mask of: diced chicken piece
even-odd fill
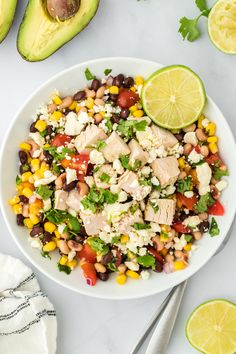
[[[65,210],[67,209],[67,205],[66,203],[68,196],[68,192],[61,190],[56,190],[55,193],[55,204],[54,208],[60,210]]]
[[[77,114],[73,112],[69,112],[66,117],[65,128],[65,134],[72,136],[76,136],[77,135],[81,132],[84,127],[84,125],[79,123]]]
[[[118,186],[126,192],[132,195],[135,200],[140,201],[144,199],[151,191],[151,186],[143,186],[139,184],[138,177],[134,172],[130,171],[126,171],[119,179]]]
[[[119,232],[120,233],[126,233],[132,230],[132,227],[130,227],[136,223],[143,223],[143,219],[141,210],[139,209],[132,215],[130,212],[128,215],[124,215],[120,221],[116,228]]]
[[[165,129],[159,127],[153,124],[151,126],[152,131],[157,138],[158,144],[159,145],[155,147],[158,147],[162,145],[166,148],[170,148],[177,144],[178,142],[178,141],[174,135],[170,132]]]
[[[115,183],[116,182],[117,174],[110,164],[105,164],[100,167],[96,173],[94,173],[94,178],[96,186],[100,188],[106,189],[110,187],[110,185]]]
[[[170,225],[172,224],[175,212],[176,202],[176,201],[169,199],[158,199],[155,204],[160,208],[156,212],[150,203],[147,204],[145,211],[145,220],[147,221],[154,222],[159,224],[163,224]]]
[[[68,197],[66,201],[67,206],[72,209],[76,211],[77,213],[80,210],[81,206],[80,201],[82,198],[82,197],[77,190],[72,190],[71,192],[70,190]]]
[[[87,234],[90,235],[95,235],[104,230],[104,226],[105,228],[108,224],[106,221],[106,217],[104,216],[100,213],[96,214],[88,215],[82,212],[81,211],[80,216],[82,220]]]
[[[103,140],[107,138],[107,136],[104,131],[100,128],[93,124],[90,125],[85,128],[85,131],[81,132],[81,133],[75,140],[75,146],[78,151],[79,152],[83,151],[87,148],[85,147],[89,147],[94,144],[99,140]]]
[[[128,145],[130,149],[131,153],[130,154],[130,158],[131,164],[135,162],[135,160],[137,160],[141,161],[143,167],[146,164],[149,158],[149,154],[141,148],[140,144],[135,140],[133,138],[129,143]]]
[[[130,154],[130,150],[128,146],[123,140],[117,133],[113,131],[111,135],[106,139],[106,145],[103,149],[102,151],[107,161],[112,162],[117,159],[122,155],[126,155]]]
[[[175,156],[170,156],[163,158],[159,158],[154,161],[151,166],[154,174],[159,180],[162,188],[175,183],[177,179],[180,172],[180,171],[178,167],[178,162]]]

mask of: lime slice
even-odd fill
[[[219,0],[213,7],[209,14],[208,21],[208,29],[210,38],[215,46],[222,51],[229,54],[236,54],[236,0]]]
[[[205,90],[201,79],[191,70],[188,67],[176,65],[163,68],[153,74],[144,84],[142,91],[142,99],[143,107],[147,115],[156,123],[164,128],[173,129],[178,129],[191,124],[198,119],[204,107],[206,100]]]
[[[232,354],[236,352],[236,305],[228,301],[221,299],[217,299],[204,303],[194,310],[187,323],[186,332],[187,337],[192,346],[201,352],[207,354]]]

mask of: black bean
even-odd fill
[[[98,278],[102,281],[107,281],[109,278],[109,274],[107,273],[97,273]]]
[[[44,214],[43,213],[39,213],[38,216],[40,222],[43,222],[44,220]]]
[[[88,236],[84,227],[82,225],[79,232],[79,236],[86,237]]]
[[[48,151],[44,151],[43,153],[45,157],[45,162],[50,165],[51,165],[53,161],[53,157]]]
[[[177,139],[177,140],[181,142],[182,141],[184,137],[184,133],[183,132],[179,132],[181,133],[175,134],[175,136]]]
[[[30,132],[34,133],[38,131],[37,130],[35,127],[35,122],[33,122],[30,126]]]
[[[35,225],[34,225],[30,233],[30,236],[33,237],[38,237],[44,233],[44,231],[43,227],[39,224]]]
[[[155,267],[154,271],[159,273],[163,271],[163,265],[158,261],[156,261]]]
[[[20,174],[23,174],[25,172],[30,171],[30,166],[27,164],[23,164],[25,165],[20,165],[19,170]]]
[[[203,233],[207,232],[208,231],[210,226],[209,221],[205,220],[199,224],[198,227],[200,232]]]
[[[117,114],[112,114],[111,121],[114,123],[119,123],[120,119],[121,119],[119,115]]]
[[[22,226],[24,225],[23,220],[24,222],[24,216],[21,214],[17,214],[16,219],[17,225]]]
[[[116,102],[118,98],[118,95],[116,94],[110,94],[110,99],[112,102]]]
[[[116,86],[121,87],[123,83],[124,79],[124,75],[122,74],[120,74],[116,76],[113,80],[113,85]]]
[[[83,244],[84,240],[84,238],[82,236],[78,235],[77,235],[72,239],[75,241],[81,244]]]
[[[45,244],[51,241],[53,237],[53,234],[50,233],[46,231],[44,231],[42,241],[43,244]]]
[[[122,108],[121,112],[120,113],[121,118],[125,119],[126,118],[128,117],[130,113],[129,109],[125,108]]]
[[[104,265],[106,265],[112,261],[113,257],[112,251],[111,253],[110,250],[107,254],[102,257],[101,263]]]
[[[92,82],[90,89],[96,91],[101,87],[101,81],[97,79],[94,79]]]
[[[27,153],[25,151],[21,150],[20,150],[18,154],[19,155],[19,159],[21,163],[22,164],[26,164],[28,159]]]
[[[69,192],[75,188],[77,184],[78,181],[76,180],[68,184],[64,183],[62,189],[65,191]]]
[[[85,98],[86,94],[84,90],[80,90],[82,91],[78,91],[73,97],[73,100],[78,101],[79,101]]]
[[[132,77],[128,77],[126,78],[125,79],[123,85],[125,88],[129,88],[133,86],[134,84],[134,79]]]
[[[54,132],[53,127],[54,126],[48,125],[46,128],[47,135],[52,136],[50,135]]]
[[[27,204],[29,200],[26,196],[22,195],[19,196],[20,202],[22,202],[23,204]]]
[[[93,176],[93,175],[94,171],[93,173],[94,165],[90,163],[89,162],[86,175],[89,176]]]

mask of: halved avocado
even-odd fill
[[[17,0],[0,0],[0,43],[2,42],[7,35],[9,31],[13,21],[17,3]]]
[[[29,0],[24,17],[19,29],[17,41],[17,47],[19,52],[23,58],[29,61],[38,61],[46,59],[62,46],[69,41],[86,27],[96,13],[99,4],[99,0],[81,0],[80,3],[79,9],[74,16],[64,21],[61,21],[52,17],[47,11],[46,0]]]

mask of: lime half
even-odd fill
[[[163,68],[153,74],[144,84],[142,91],[142,103],[146,113],[154,122],[163,127],[169,129],[178,129],[189,125],[198,119],[203,110],[206,100],[206,98],[204,86],[200,78],[190,69],[184,66],[175,65]]]
[[[210,12],[208,19],[208,29],[210,38],[215,46],[222,51],[229,54],[236,54],[236,0],[218,0]]]
[[[204,303],[194,310],[187,323],[186,332],[187,337],[192,346],[201,352],[207,354],[234,354],[236,351],[236,305],[226,300],[218,299]]]

